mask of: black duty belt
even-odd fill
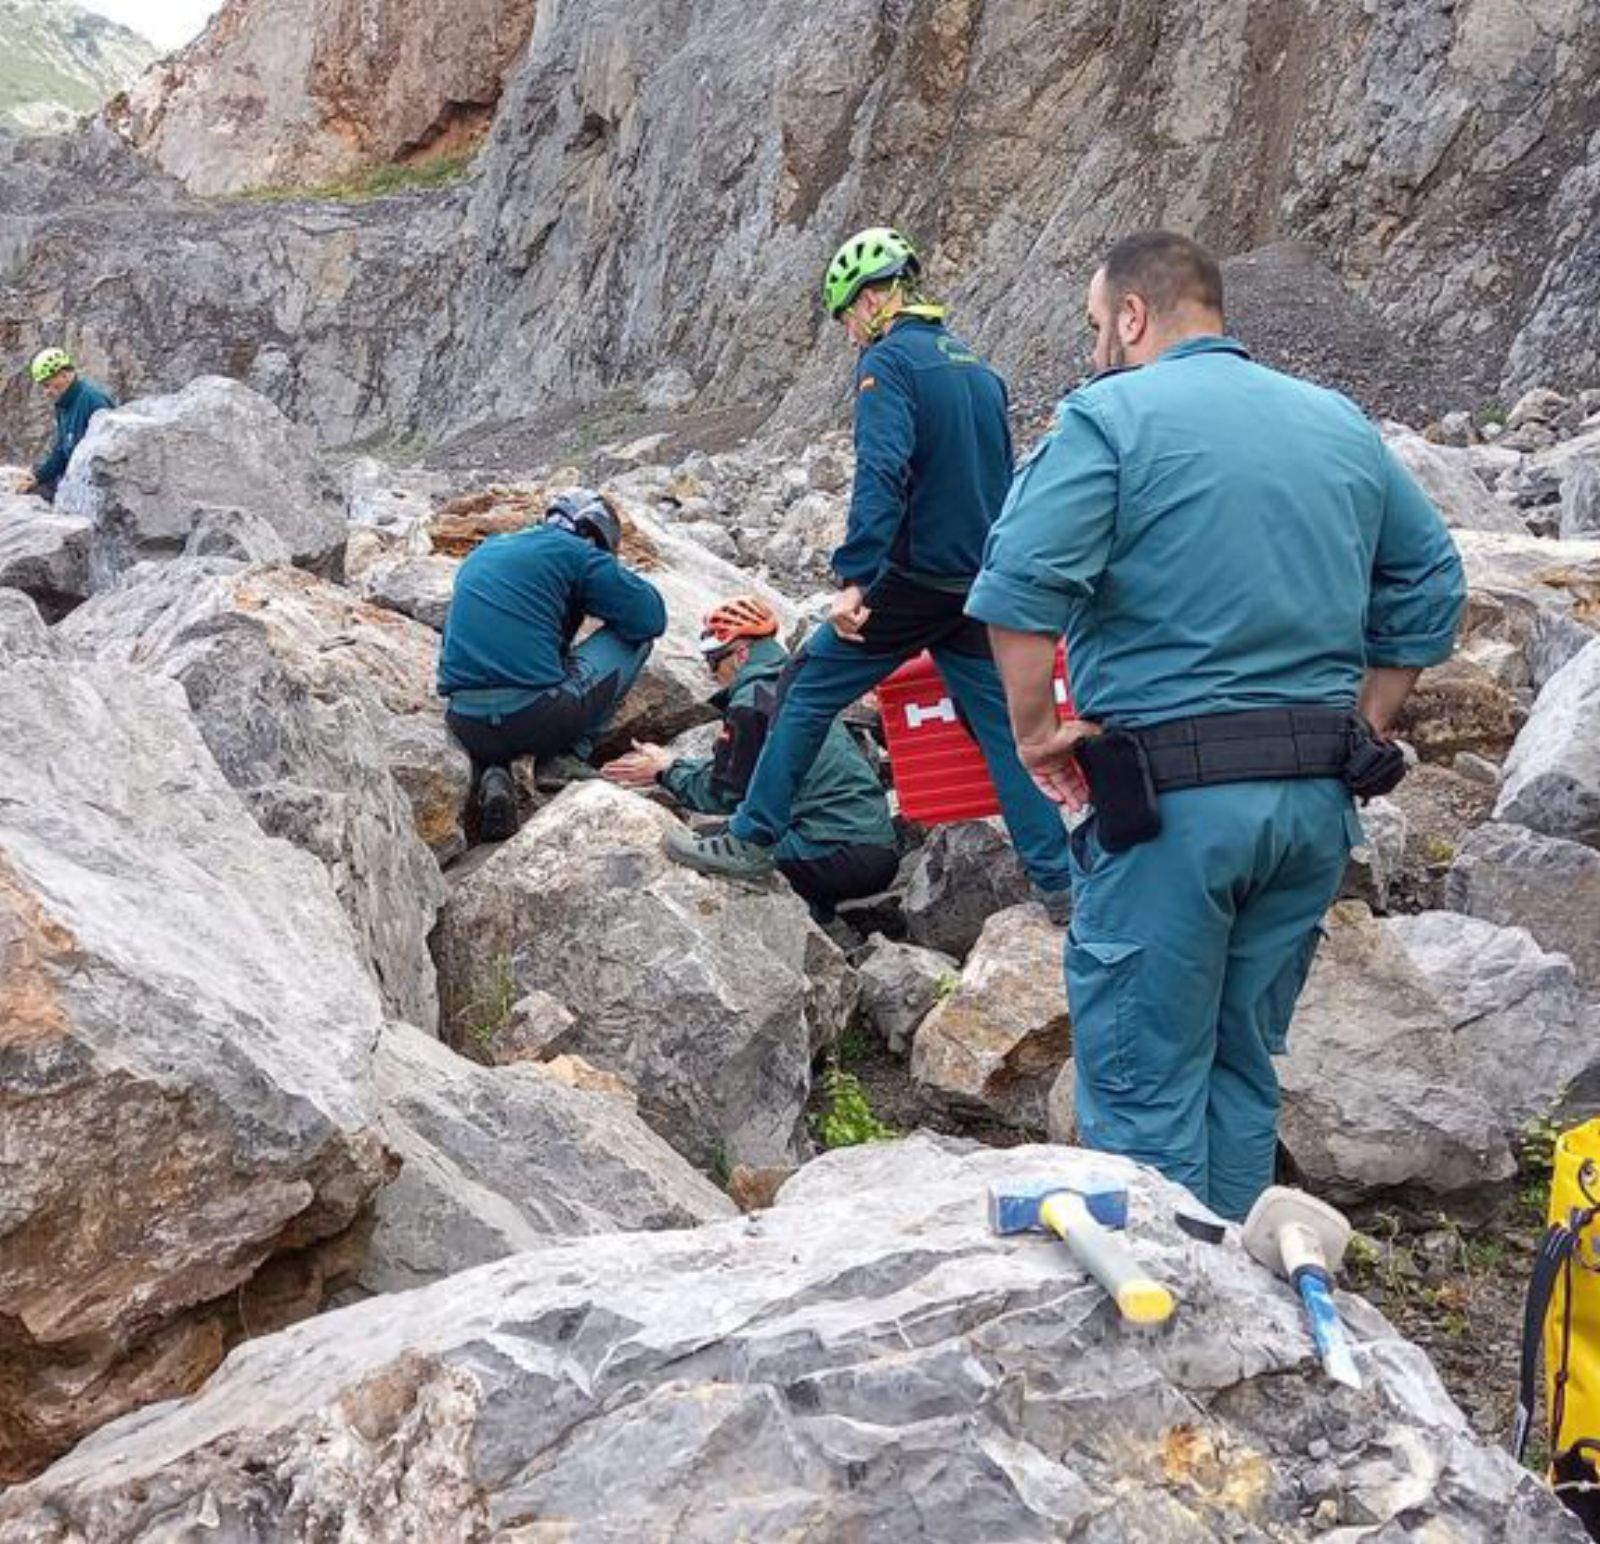
[[[1364,718],[1351,708],[1295,706],[1192,717],[1139,729],[1112,728],[1080,742],[1075,750],[1093,797],[1100,843],[1113,852],[1150,840],[1162,830],[1158,794],[1204,786],[1263,780],[1339,778],[1354,795],[1364,800],[1391,791],[1405,774],[1405,755],[1396,743],[1378,738]]]
[[[1166,792],[1220,783],[1260,780],[1343,776],[1358,721],[1350,710],[1308,706],[1243,711],[1178,720],[1131,731],[1145,751],[1155,791]]]

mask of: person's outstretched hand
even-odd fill
[[[1071,719],[1058,725],[1047,735],[1035,739],[1018,741],[1018,752],[1024,766],[1048,798],[1074,812],[1081,810],[1089,801],[1089,791],[1075,754],[1078,743],[1101,734],[1101,726],[1087,721]]]
[[[602,777],[621,786],[636,789],[647,789],[655,786],[659,777],[676,759],[671,752],[656,744],[634,741],[632,751],[611,761],[601,768]]]

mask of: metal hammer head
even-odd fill
[[[991,1186],[989,1194],[990,1227],[999,1235],[1008,1235],[1026,1231],[1048,1231],[1040,1216],[1041,1205],[1051,1195],[1069,1191],[1081,1197],[1093,1219],[1108,1228],[1119,1229],[1126,1227],[1128,1207],[1128,1190],[1125,1182],[1094,1175],[1071,1178],[1016,1182]]]

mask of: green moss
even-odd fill
[[[361,203],[399,194],[440,188],[462,181],[471,170],[477,154],[476,149],[420,162],[382,166],[336,182],[312,187],[270,186],[251,190],[228,196],[232,201],[277,202],[329,201]]]

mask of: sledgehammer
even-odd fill
[[[1109,1229],[1122,1229],[1127,1223],[1127,1187],[1106,1181],[1042,1181],[1009,1188],[991,1187],[989,1199],[991,1227],[1001,1236],[1027,1231],[1052,1231],[1067,1244],[1077,1262],[1106,1290],[1127,1322],[1143,1325],[1163,1324],[1174,1312],[1175,1301],[1169,1289],[1149,1276],[1126,1247]]]

